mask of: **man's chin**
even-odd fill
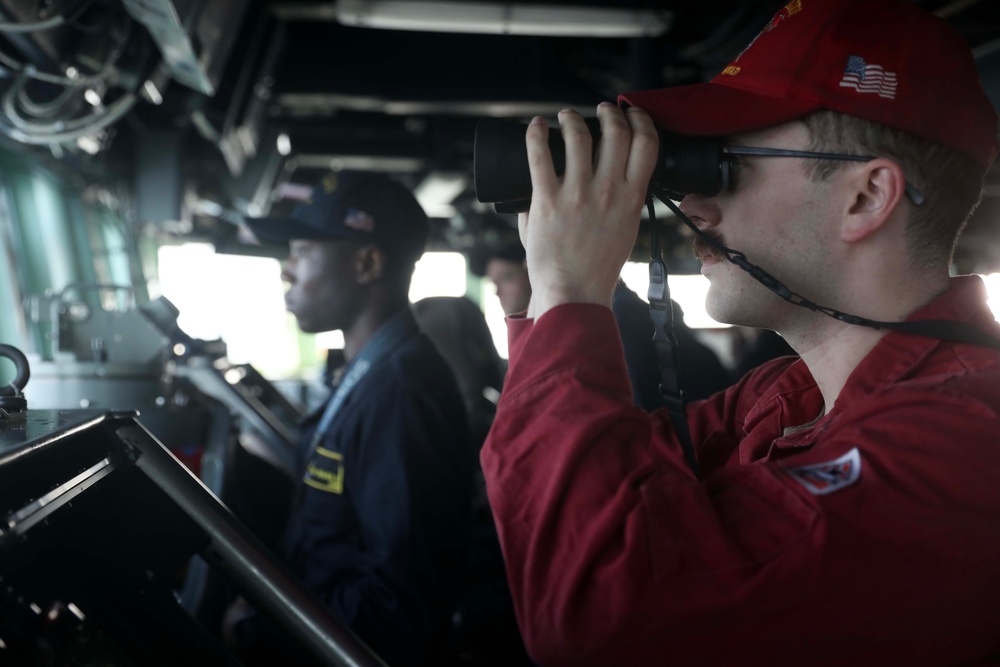
[[[711,284],[706,295],[705,306],[705,311],[708,316],[719,323],[733,325],[738,324],[739,316],[732,304],[728,303],[724,295],[713,294],[713,290],[720,290],[719,285]]]
[[[293,310],[289,309],[289,313],[295,317],[299,328],[303,333],[313,334],[318,332],[316,329],[315,324],[311,322]]]

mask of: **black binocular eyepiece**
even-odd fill
[[[483,203],[493,203],[497,213],[515,213],[529,210],[532,189],[525,140],[526,124],[511,121],[490,119],[480,121],[476,128],[474,147],[474,182],[477,199]],[[697,139],[673,137],[661,134],[659,155],[649,188],[652,193],[678,200],[687,194],[716,195],[727,185],[729,178],[729,166],[722,150],[723,144],[717,139]],[[559,129],[551,128],[547,137],[556,174],[561,175],[565,172],[565,146]],[[585,120],[592,135],[595,154],[600,138],[600,127],[597,118]]]

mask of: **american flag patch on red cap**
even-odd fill
[[[852,88],[860,93],[873,93],[888,99],[896,99],[897,79],[895,72],[887,71],[880,65],[868,63],[860,56],[850,55],[848,59],[843,76],[839,83],[840,87]]]

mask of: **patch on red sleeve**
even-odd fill
[[[787,472],[810,492],[816,495],[825,495],[846,487],[854,483],[859,479],[861,468],[860,453],[856,447],[842,456],[832,461],[786,468]]]

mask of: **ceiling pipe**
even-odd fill
[[[671,26],[672,14],[661,10],[551,5],[532,5],[513,3],[475,3],[448,1],[391,0],[338,0],[335,7],[335,19],[342,24],[354,27],[413,31],[536,36],[621,38],[660,36]]]

